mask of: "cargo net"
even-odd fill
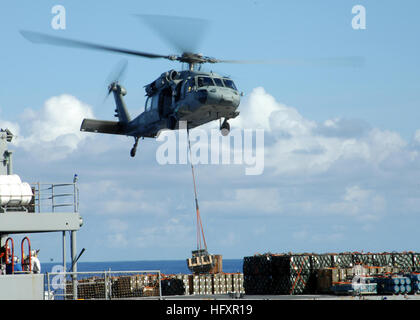
[[[379,293],[380,289],[376,280],[380,278],[393,277],[399,274],[411,279],[417,279],[415,275],[420,272],[420,254],[411,252],[395,253],[371,253],[348,252],[344,253],[337,253],[317,254],[311,253],[295,254],[291,253],[285,254],[276,254],[268,253],[245,257],[243,263],[244,287],[246,294],[253,295],[275,294],[290,295],[325,293],[331,293],[343,291],[354,291],[357,286],[367,293]],[[411,291],[404,290],[407,293],[417,293],[418,284],[410,285]],[[355,283],[355,279],[362,283]],[[357,276],[361,279],[355,278]]]
[[[46,288],[47,295],[46,298],[52,300],[73,300],[78,299],[82,300],[105,299],[122,299],[135,298],[156,297],[160,297],[159,278],[159,272],[139,272],[135,271],[131,272],[116,272],[110,271],[101,273],[86,272],[70,273],[51,273],[47,274],[47,280],[48,288]]]

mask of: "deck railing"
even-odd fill
[[[30,205],[29,211],[34,212],[58,212],[62,211],[69,212],[69,211],[78,212],[79,206],[79,192],[77,183],[57,183],[53,184],[47,183],[34,183],[30,185],[34,194],[33,200]]]

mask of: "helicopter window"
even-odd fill
[[[216,85],[220,87],[224,87],[222,80],[219,78],[213,78],[214,81]]]
[[[145,104],[145,111],[149,111],[151,108],[151,101],[152,101],[151,97],[148,97]]]
[[[159,95],[156,95],[152,97],[151,109],[148,110],[158,110],[158,105],[161,99],[160,99]]]
[[[214,84],[211,78],[207,77],[199,77],[197,78],[198,82],[198,87],[209,86],[214,86]]]
[[[191,92],[193,89],[195,85],[195,79],[193,78],[189,78],[191,79],[188,79],[184,87],[185,93]]]
[[[228,87],[232,89],[237,90],[237,89],[233,81],[228,79],[223,79],[223,81],[226,87]]]
[[[179,101],[179,100],[181,96],[181,92],[182,82],[179,82],[176,87],[175,90],[175,102]]]

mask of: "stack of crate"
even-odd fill
[[[130,276],[122,276],[118,277],[113,277],[111,282],[112,294],[112,298],[123,298],[137,296],[139,295],[139,293],[132,290],[134,286],[133,285],[132,277]]]
[[[208,274],[204,275],[204,277],[205,281],[204,282],[205,285],[204,290],[204,294],[209,295],[213,293],[213,285],[212,276],[211,274]],[[201,286],[201,283],[200,284]]]
[[[186,274],[183,274],[178,276],[183,281],[185,290],[185,295],[189,295],[190,293],[191,288],[190,287],[191,283],[190,276]]]
[[[237,273],[235,274],[233,274],[233,279],[232,277],[233,283],[232,291],[236,293],[243,293],[244,295],[245,291],[243,285],[244,278],[243,274]]]
[[[332,253],[318,254],[312,253],[294,254],[290,253],[284,254],[274,254],[270,253],[245,257],[243,262],[244,284],[247,294],[309,294],[321,291],[328,290],[328,283],[334,284],[341,282],[349,282],[357,273],[353,272],[357,266],[367,267],[363,275],[373,277],[387,273],[402,273],[420,272],[420,254],[411,252],[393,253],[384,252],[380,253],[345,252],[343,253]]]
[[[198,275],[192,275],[192,287],[190,289],[191,294],[196,295],[200,294],[200,276]]]
[[[225,275],[222,273],[217,273],[213,275],[213,290],[214,294],[221,294],[226,293],[226,288]]]
[[[413,271],[416,272],[420,272],[420,253],[414,253],[413,256]]]
[[[226,273],[225,276],[226,292],[227,293],[233,292],[233,286],[232,288],[233,282],[233,274],[229,273]]]
[[[159,294],[158,275],[156,274],[141,274],[140,277],[139,281],[139,285],[143,287],[143,292],[144,296],[158,296]]]
[[[199,275],[197,276],[195,284],[196,284],[195,291],[194,289],[195,293],[194,294],[204,295],[211,294],[212,288],[211,276],[206,274],[202,274],[204,275]]]
[[[173,275],[165,278],[161,280],[161,289],[162,295],[166,296],[173,295],[184,295],[185,293],[185,286],[182,278],[177,277]]]
[[[239,273],[217,273],[215,274],[189,275],[189,279],[191,284],[189,288],[189,293],[195,295],[227,294],[233,292],[244,293],[244,278],[243,274]]]
[[[420,293],[420,274],[416,273],[412,273],[414,274],[411,274],[411,279],[412,283],[413,293],[418,294]]]
[[[382,294],[408,294],[413,293],[412,277],[410,275],[406,276],[396,275],[392,275],[394,276],[379,277],[375,279],[378,286],[378,292]],[[414,287],[414,294],[416,289]]]

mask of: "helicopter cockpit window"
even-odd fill
[[[221,79],[219,78],[213,78],[214,82],[215,82],[216,86],[223,87],[224,87],[224,85]]]
[[[149,111],[151,108],[151,103],[152,101],[151,97],[147,97],[147,99],[145,105],[145,111]]]
[[[223,79],[223,81],[226,87],[236,90],[237,90],[237,89],[233,81],[228,79]]]
[[[198,77],[197,79],[198,83],[198,87],[210,86],[214,86],[214,84],[211,78],[207,77]]]
[[[184,92],[187,93],[191,92],[194,88],[195,84],[195,79],[193,78],[189,78],[185,84],[184,87]]]

